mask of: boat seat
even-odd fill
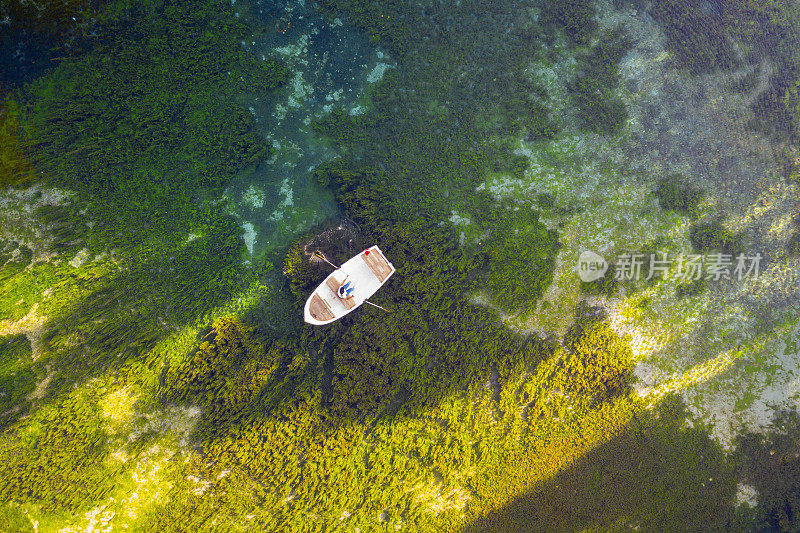
[[[332,276],[327,279],[326,284],[336,296],[345,308],[349,310],[355,307],[355,298],[343,299],[338,297],[338,290],[341,283]]]
[[[361,256],[367,265],[372,271],[382,284],[392,273],[392,269],[391,267],[381,253],[376,249],[373,250],[362,252]]]
[[[314,294],[311,300],[309,310],[312,317],[321,321],[333,319],[334,315],[328,303],[322,298],[318,294]]]

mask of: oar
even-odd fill
[[[325,258],[325,257],[319,250],[315,250],[313,254],[315,256],[320,259],[321,259],[336,269],[340,268],[334,264]]]
[[[364,303],[367,303],[388,313],[388,312],[392,312],[391,311],[371,302],[368,300],[364,300]]]
[[[323,254],[319,250],[315,250],[313,254],[320,259],[321,259],[336,269],[340,268],[325,258]],[[368,300],[364,300],[364,302],[382,310],[386,312],[391,312],[383,307],[373,303]]]

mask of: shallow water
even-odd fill
[[[729,26],[724,64],[708,64],[714,53],[681,49],[704,41],[670,41],[681,15],[733,25],[719,14],[738,3],[711,2],[659,14],[638,2],[335,2],[342,10],[324,13],[314,2],[236,1],[206,28],[211,36],[229,16],[248,23],[248,35],[235,48],[260,62],[275,57],[290,70],[286,84],[275,92],[252,94],[243,86],[234,103],[249,114],[274,151],[218,188],[186,199],[181,216],[197,226],[148,232],[147,220],[138,230],[143,242],[97,250],[81,237],[93,231],[88,200],[33,178],[29,187],[0,191],[0,480],[0,517],[44,531],[195,528],[292,531],[680,530],[701,529],[754,530],[796,525],[800,487],[800,353],[800,146],[785,126],[799,116],[773,94],[797,82],[796,36],[773,26],[780,17],[756,17],[768,36]],[[327,329],[302,324],[301,304],[329,269],[306,261],[313,247],[339,261],[377,243],[398,270],[373,298],[391,313],[365,306]],[[619,277],[624,255],[710,256],[732,250],[763,259],[757,277],[688,280],[674,263],[649,280]],[[312,126],[339,107],[349,116],[380,117],[375,123],[344,123],[355,139],[333,149]],[[59,120],[74,120],[75,147],[77,164],[93,162],[82,116],[58,115],[58,96],[33,85],[29,106],[47,95]],[[351,155],[327,188],[314,182],[314,168],[343,154]],[[3,151],[2,170],[24,161],[38,172],[35,153],[53,141],[45,138],[27,152]],[[592,285],[579,277],[582,256],[606,263],[605,282]],[[11,74],[47,77],[26,54]],[[376,108],[368,94],[389,70],[392,77]],[[169,124],[144,123],[136,134],[169,136]],[[146,203],[165,194],[139,185],[151,198],[126,197],[147,215]],[[1,141],[15,141],[16,125],[5,121]],[[160,39],[158,18],[145,38]],[[147,167],[136,175],[173,176]],[[160,95],[154,106],[181,106]]]
[[[372,73],[392,61],[386,53],[368,43],[362,34],[339,18],[327,20],[309,3],[302,0],[295,2],[255,2],[247,7],[248,19],[256,30],[255,36],[241,43],[245,51],[261,58],[276,57],[292,69],[291,81],[277,94],[248,96],[243,103],[255,117],[259,132],[272,143],[275,154],[248,174],[240,177],[228,186],[226,194],[231,199],[231,210],[241,220],[249,252],[254,255],[285,246],[298,234],[340,214],[329,191],[316,187],[313,181],[313,169],[322,162],[333,159],[337,154],[312,132],[312,124],[338,107],[356,115],[362,113],[364,90],[381,78]]]

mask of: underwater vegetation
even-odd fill
[[[751,106],[756,114],[755,126],[759,129],[777,135],[791,135],[796,141],[800,126],[798,108],[799,102],[797,88],[800,78],[800,59],[797,55],[797,50],[800,45],[800,7],[797,3],[783,0],[758,0],[754,1],[731,0],[721,3],[727,30],[739,42],[744,44],[744,52],[751,61],[758,59],[765,60],[774,67],[767,90],[761,92]]]
[[[26,335],[14,335],[0,338],[0,390],[2,394],[0,398],[0,422],[5,418],[10,410],[23,401],[24,397],[33,391],[36,381],[36,373],[31,367],[31,347]]]
[[[96,396],[92,397],[91,392],[81,390],[72,392],[54,404],[35,410],[30,418],[6,428],[0,438],[0,451],[4,458],[0,468],[0,497],[4,501],[36,501],[45,512],[74,510],[89,501],[99,499],[113,487],[113,471],[109,472],[104,462],[107,452],[107,434],[103,428]]]
[[[393,188],[390,174],[377,181],[373,173],[348,171],[344,175],[341,160],[323,166],[318,171],[338,189],[338,194],[353,210],[347,214],[360,226],[364,240],[371,241],[370,236],[392,251],[392,262],[404,265],[403,276],[391,281],[378,297],[378,303],[396,300],[389,315],[370,313],[369,318],[355,318],[331,329],[325,336],[342,335],[333,348],[334,373],[331,385],[330,409],[340,416],[375,416],[382,404],[399,394],[408,405],[428,406],[444,396],[454,383],[463,382],[494,364],[503,374],[528,359],[518,341],[487,312],[476,309],[468,302],[468,291],[484,284],[491,289],[501,287],[508,292],[505,303],[518,307],[526,305],[526,299],[512,300],[527,290],[541,291],[552,271],[553,239],[533,215],[521,210],[519,216],[528,219],[528,230],[517,235],[502,223],[488,253],[489,265],[484,271],[485,256],[477,257],[474,250],[459,248],[459,240],[452,227],[443,226],[424,219],[396,215],[406,197],[391,198]],[[517,272],[517,280],[510,279],[513,271],[492,267],[494,256],[510,257],[516,253],[524,253],[517,261],[532,260],[542,267],[529,275]],[[294,286],[304,286],[304,272],[309,272],[293,248],[286,269]],[[537,350],[538,343],[533,342],[530,349]]]
[[[800,253],[800,216],[795,216],[792,221],[793,227],[794,225],[794,230],[787,244],[787,251],[791,254],[796,254]]]
[[[65,33],[87,23],[93,17],[102,14],[102,2],[95,0],[68,0],[35,2],[27,2],[23,0],[9,0],[0,7],[0,16],[9,20],[4,24],[20,26],[34,32],[54,32]]]
[[[82,199],[91,199],[90,214],[106,241],[142,240],[136,232],[175,231],[190,218],[203,191],[222,185],[238,172],[269,156],[270,146],[253,131],[253,116],[234,102],[234,96],[245,90],[264,93],[274,89],[287,80],[287,71],[273,60],[260,61],[245,54],[237,44],[247,28],[231,19],[223,2],[198,2],[154,7],[150,17],[139,7],[131,6],[125,19],[107,23],[108,35],[90,52],[75,59],[61,62],[51,74],[33,82],[26,90],[28,97],[23,141],[26,151],[35,155],[37,166],[52,185],[75,188]]]
[[[695,2],[684,0],[660,0],[653,3],[650,12],[663,25],[667,38],[667,45],[674,52],[677,63],[694,75],[730,69],[741,65],[743,61],[756,65],[752,80],[762,77],[769,78],[769,84],[757,95],[751,106],[757,115],[752,125],[760,130],[779,135],[791,134],[796,137],[798,132],[798,98],[797,85],[800,72],[796,51],[800,41],[800,9],[795,2],[784,0],[732,0]]]
[[[787,182],[792,183],[800,183],[800,149],[793,146],[788,146],[783,151],[783,153],[778,154],[778,158],[781,165],[781,172]],[[800,119],[800,115],[798,115],[798,119]]]
[[[471,129],[453,128],[437,113],[407,97],[404,73],[389,76],[369,95],[374,108],[366,118],[335,114],[317,125],[318,131],[338,145],[345,156],[316,169],[318,182],[334,189],[348,216],[359,226],[364,242],[379,241],[396,265],[402,265],[402,276],[395,276],[376,297],[376,303],[392,308],[390,315],[363,309],[329,329],[314,332],[317,354],[322,350],[320,411],[340,435],[355,423],[388,445],[404,437],[393,426],[426,424],[430,412],[447,403],[450,396],[488,375],[496,375],[497,386],[491,394],[495,404],[503,384],[552,355],[553,347],[547,342],[519,337],[500,324],[493,312],[468,302],[472,290],[487,290],[503,300],[503,305],[516,312],[531,307],[547,285],[558,246],[556,234],[543,227],[533,207],[500,205],[475,189],[487,172],[519,172],[519,159],[503,153],[503,147],[473,140],[477,136]],[[404,472],[400,479],[417,476],[416,465],[436,464],[435,470],[448,479],[458,475],[461,451],[447,459],[435,446],[412,452],[398,465],[384,446],[370,454],[368,478],[385,484],[386,470]],[[308,261],[307,238],[290,249],[284,270],[301,302],[320,275]],[[417,504],[392,497],[386,489],[366,488],[375,515],[397,520],[397,505],[407,508],[401,515],[410,521],[419,512]],[[441,223],[454,209],[470,215],[469,235],[487,234],[480,244],[466,240],[452,225]],[[310,466],[337,488],[344,482],[326,473],[338,467],[321,468],[329,460],[318,457],[320,465]],[[353,446],[328,435],[324,447],[345,455]],[[440,521],[431,516],[415,522],[435,529]],[[344,502],[351,501],[352,485],[337,493]],[[469,430],[465,433],[454,432],[450,438],[466,441]],[[322,246],[322,251],[336,261],[336,253]],[[456,413],[449,414],[450,424],[459,424]],[[462,521],[454,518],[450,530]],[[486,458],[496,452],[485,450]]]
[[[544,4],[544,23],[554,24],[561,29],[578,45],[587,45],[597,29],[597,24],[594,19],[595,11],[594,1],[586,0],[571,0],[559,1],[549,1]]]
[[[246,91],[271,92],[287,80],[287,70],[273,60],[257,60],[243,53],[238,43],[248,28],[234,18],[226,2],[198,2],[175,4],[114,4],[115,14],[103,22],[107,31],[92,50],[64,62],[14,95],[21,104],[8,104],[3,131],[11,142],[3,144],[4,162],[12,171],[7,175],[25,177],[28,166],[49,184],[77,192],[74,202],[64,205],[41,205],[33,216],[46,232],[50,251],[70,257],[80,250],[85,258],[106,256],[64,276],[62,266],[33,264],[30,277],[16,277],[26,256],[24,251],[2,265],[0,278],[5,280],[2,317],[16,320],[39,301],[51,312],[43,343],[51,352],[39,362],[59,369],[47,390],[52,394],[70,388],[73,382],[147,353],[170,329],[194,321],[269,270],[269,264],[248,269],[241,263],[244,249],[240,228],[219,204],[211,203],[229,179],[270,154],[266,141],[253,132],[253,116],[235,103],[235,96]],[[42,302],[42,284],[54,283],[56,302]]]
[[[161,401],[190,402],[200,405],[206,412],[209,419],[225,419],[253,401],[253,395],[258,393],[272,376],[275,368],[280,362],[279,349],[268,349],[264,342],[270,339],[261,337],[255,333],[255,328],[244,325],[236,316],[219,318],[211,324],[210,331],[203,336],[199,345],[185,358],[181,367],[177,368],[168,367],[162,371]]]
[[[777,414],[774,423],[777,429],[765,435],[753,434],[746,434],[739,438],[736,461],[739,465],[743,479],[757,489],[759,496],[759,505],[750,512],[754,515],[754,529],[765,531],[797,531],[800,527],[800,469],[800,462],[797,455],[797,445],[800,434],[800,420],[796,411],[783,411]]]
[[[520,3],[461,2],[455,15],[433,4],[324,0],[331,15],[348,17],[399,61],[365,97],[364,116],[336,109],[313,126],[341,155],[313,170],[318,183],[332,189],[347,219],[305,234],[276,258],[285,278],[264,258],[244,266],[242,232],[218,200],[225,182],[270,155],[270,145],[255,132],[252,116],[235,103],[242,93],[267,94],[285,84],[288,72],[276,62],[248,57],[238,46],[249,30],[235,18],[229,2],[114,4],[115,13],[95,48],[67,61],[13,96],[0,161],[9,169],[23,161],[51,184],[77,191],[76,200],[37,209],[57,260],[32,263],[33,251],[14,240],[0,241],[0,319],[15,320],[38,313],[46,317],[35,362],[33,343],[18,333],[0,338],[0,404],[20,408],[4,420],[0,444],[0,520],[28,530],[31,516],[43,530],[113,526],[140,531],[331,531],[623,530],[745,529],[755,517],[733,507],[738,475],[756,486],[768,504],[754,512],[765,526],[790,528],[796,523],[796,486],[758,478],[760,471],[779,479],[782,465],[795,466],[793,438],[743,441],[747,453],[730,463],[704,427],[692,427],[682,402],[671,396],[650,409],[634,390],[632,339],[616,333],[602,315],[582,315],[562,339],[515,333],[500,318],[531,313],[552,281],[561,244],[558,225],[544,225],[558,200],[541,193],[535,202],[499,202],[482,187],[490,177],[525,177],[531,161],[515,152],[520,136],[539,143],[558,136],[565,125],[548,109],[551,88],[526,73],[526,57],[548,58],[543,40],[563,31],[576,58],[576,76],[567,89],[585,132],[619,134],[628,117],[618,93],[618,63],[629,45],[622,33],[596,30],[593,2],[548,2],[540,25]],[[302,302],[330,268],[310,258],[318,249],[336,264],[377,241],[399,270],[373,299],[391,313],[364,306],[328,328],[311,328],[300,323]],[[697,251],[736,251],[743,237],[698,216],[704,193],[680,176],[667,175],[652,192],[661,207],[691,219],[690,238]],[[581,287],[585,294],[611,294],[618,287],[612,275]],[[705,288],[690,283],[675,290],[686,297]],[[657,250],[662,242],[654,238],[639,251]],[[67,263],[86,249],[90,261]],[[475,297],[484,295],[491,305],[475,306]],[[473,16],[491,10],[490,22]]]
[[[327,259],[335,264],[340,264],[349,259],[357,251],[367,247],[358,225],[346,218],[338,223],[314,234],[306,236],[298,240],[290,247],[286,253],[283,265],[283,274],[290,282],[289,288],[294,298],[298,301],[304,301],[308,295],[330,271],[329,264],[312,257],[314,251],[324,251]],[[324,179],[321,174],[317,174],[317,178]]]
[[[524,205],[511,208],[509,212],[502,211],[482,249],[482,253],[487,259],[486,275],[484,283],[486,288],[493,296],[497,303],[505,312],[512,313],[518,311],[532,312],[547,286],[549,279],[540,272],[552,272],[557,252],[559,247],[556,232],[547,229],[539,223],[537,213],[529,206]]]
[[[70,352],[82,361],[93,360],[95,366],[115,362],[114,355],[120,350],[130,356],[136,356],[149,350],[163,334],[165,319],[176,325],[192,321],[215,304],[242,287],[242,282],[252,276],[240,263],[243,244],[235,222],[229,217],[211,211],[206,228],[209,234],[191,241],[168,258],[155,255],[142,261],[132,261],[111,269],[85,273],[63,283],[75,291],[79,286],[86,295],[74,303],[63,305],[51,322],[44,341],[57,350],[61,361],[68,361]],[[82,365],[64,368],[65,373],[84,371]],[[80,350],[73,347],[76,337],[82,340]]]
[[[702,278],[688,282],[680,284],[676,287],[675,294],[678,299],[694,296],[700,293],[708,287],[708,280]]]
[[[695,74],[733,67],[735,63],[735,55],[730,43],[726,38],[727,29],[719,7],[723,2],[695,2],[683,0],[659,0],[653,4],[652,12],[654,16],[664,27],[668,47],[675,52],[677,62]]]
[[[685,178],[679,175],[675,174],[663,177],[659,180],[654,193],[662,209],[673,211],[681,215],[696,219],[699,214],[699,206],[703,199],[705,194],[703,190],[698,188],[687,182]]]
[[[403,69],[394,73],[409,92],[393,96],[401,101],[411,94],[415,111],[425,111],[430,126],[456,141],[468,136],[482,141],[491,136],[503,137],[522,133],[533,140],[550,138],[558,132],[558,123],[547,103],[550,97],[542,85],[525,71],[523,58],[546,54],[543,47],[541,26],[533,16],[520,16],[524,4],[517,2],[465,2],[454,5],[421,5],[398,2],[359,2],[327,0],[320,3],[331,17],[343,15],[368,35],[375,38],[403,63]],[[485,26],[506,27],[510,34],[502,39],[494,32],[486,32]],[[438,79],[427,77],[436,71]],[[376,93],[372,98],[381,99]]]
[[[151,383],[148,366],[155,369],[167,354],[152,350],[183,325],[205,320],[204,316],[266,275],[268,263],[249,268],[241,263],[244,247],[239,226],[214,199],[228,180],[271,153],[265,140],[253,132],[253,116],[235,103],[236,96],[251,90],[266,95],[286,82],[287,70],[273,60],[258,60],[243,53],[238,42],[250,30],[234,17],[227,2],[158,3],[113,3],[102,19],[104,32],[88,50],[50,65],[54,68],[5,99],[2,114],[2,186],[11,188],[37,180],[77,193],[69,202],[45,203],[30,214],[46,237],[42,244],[57,260],[31,263],[31,249],[10,239],[2,242],[0,319],[15,321],[24,315],[45,317],[34,362],[26,336],[2,338],[3,427],[1,453],[15,458],[4,462],[2,493],[3,502],[34,502],[44,513],[78,510],[118,489],[115,466],[109,461],[105,417],[85,385],[99,376],[113,376],[122,382]]]
[[[454,173],[449,181],[438,181],[438,171],[429,180],[448,194],[423,196],[419,201],[404,191],[423,191],[418,167],[401,159],[409,151],[438,169],[440,154],[451,154],[437,144],[434,126],[452,134],[435,119],[448,111],[417,104],[412,95],[401,64],[396,78],[387,80],[373,101],[377,119],[349,120],[344,114],[319,128],[344,149],[344,158],[318,170],[319,181],[335,188],[339,199],[367,236],[385,241],[404,270],[381,291],[379,303],[393,305],[392,315],[372,314],[369,309],[332,329],[343,335],[337,342],[326,336],[333,349],[331,382],[323,381],[323,404],[344,429],[351,420],[363,421],[368,438],[382,431],[389,435],[362,458],[360,454],[349,467],[371,477],[393,448],[380,448],[387,439],[396,442],[409,417],[439,417],[438,423],[449,428],[453,446],[461,445],[479,473],[465,484],[472,499],[465,504],[467,530],[533,530],[623,529],[630,528],[683,530],[697,528],[746,529],[749,519],[734,508],[737,473],[706,428],[688,426],[685,410],[675,398],[668,398],[654,411],[640,411],[630,387],[633,354],[627,340],[617,337],[603,321],[582,320],[563,340],[563,348],[534,340],[535,353],[506,356],[501,349],[472,340],[491,328],[493,317],[483,309],[463,307],[457,296],[502,279],[509,295],[504,312],[518,312],[526,302],[506,285],[511,270],[492,263],[492,258],[507,260],[526,241],[543,256],[556,248],[557,239],[537,224],[537,213],[524,205],[518,212],[474,194]],[[692,219],[691,241],[697,250],[733,253],[741,246],[741,238],[718,223],[697,220],[704,194],[685,179],[668,175],[653,191],[661,207]],[[586,47],[570,97],[588,102],[581,116],[592,112],[590,97],[611,99],[619,81],[617,64],[626,48],[620,35]],[[482,430],[466,428],[447,400],[465,388],[488,404],[481,418],[501,429],[502,437],[475,439]],[[425,441],[422,446],[393,456],[399,476],[419,457],[434,456],[443,496],[453,487],[444,451]],[[516,175],[514,162],[488,152],[479,159],[484,175],[494,172]],[[585,130],[617,133],[626,116],[611,109],[608,120],[584,121]],[[531,224],[529,242],[504,229],[502,221],[517,218],[508,228]],[[525,378],[514,381],[519,356],[525,359]],[[409,132],[406,146],[392,141],[397,130]],[[436,224],[455,211],[459,225]],[[586,289],[604,293],[614,290],[610,282]],[[424,135],[430,149],[420,150],[412,139]],[[704,289],[699,285],[686,285],[684,297]],[[392,501],[382,493],[366,500],[370,503]],[[479,396],[471,384],[484,381],[486,391]],[[353,525],[382,527],[361,517]],[[440,530],[464,528],[456,519]],[[394,113],[382,113],[381,101],[389,102]],[[531,495],[525,505],[515,505],[520,494]],[[658,249],[656,239],[642,251]],[[537,276],[528,283],[549,284]],[[450,354],[453,344],[460,348],[457,356]],[[377,504],[373,512],[380,517],[383,508]],[[297,254],[286,261],[297,265]],[[494,220],[486,211],[499,213]],[[288,273],[301,271],[296,265]]]
[[[0,270],[0,280],[5,281],[13,277],[22,271],[31,263],[32,255],[32,250],[23,244],[13,241],[0,240],[0,246],[3,246],[0,250],[0,262],[2,262],[2,267]]]
[[[590,320],[582,324],[577,324],[565,335],[564,344],[567,353],[563,360],[565,371],[561,372],[554,381],[555,387],[563,387],[566,392],[572,392],[588,398],[592,401],[601,401],[623,393],[630,380],[633,367],[633,353],[626,340],[621,338],[603,322],[599,320]]]
[[[741,235],[734,234],[726,228],[718,221],[713,221],[709,222],[698,222],[691,227],[689,233],[689,239],[695,249],[699,252],[703,252],[716,251],[735,256],[741,253],[743,248]]]
[[[616,279],[615,275],[614,264],[610,265],[606,275],[596,280],[589,282],[580,281],[580,289],[583,294],[601,296],[599,295],[612,296],[619,285],[619,281]]]
[[[48,0],[37,2],[21,0],[6,0],[0,4],[0,21],[2,28],[0,35],[0,99],[9,91],[16,89],[53,66],[54,62],[84,52],[91,47],[101,32],[102,21],[108,17],[107,2],[96,0]]]
[[[0,102],[0,187],[18,186],[32,180],[36,177],[31,164],[23,149],[20,139],[19,106],[14,100],[8,99]]]
[[[609,31],[598,40],[581,59],[579,65],[579,72],[574,81],[568,85],[568,89],[578,109],[582,128],[588,131],[606,134],[615,134],[620,132],[627,118],[627,112],[624,104],[616,93],[619,82],[618,64],[630,46],[624,35],[619,31]]]
[[[410,46],[418,37],[414,33],[414,29],[418,22],[419,13],[414,6],[400,0],[393,0],[378,2],[368,2],[348,0],[323,0],[318,3],[331,14],[337,14],[344,13],[352,19],[353,24],[364,32],[372,44],[381,44],[389,49],[393,55],[401,57],[406,54]]]
[[[687,413],[679,398],[669,397],[657,409],[633,416],[610,440],[597,447],[551,478],[531,488],[523,495],[466,528],[465,532],[522,531],[574,531],[581,530],[612,531],[629,529],[683,531],[714,529],[741,531],[747,522],[737,520],[729,503],[733,498],[736,488],[734,473],[719,445],[710,439],[702,428],[692,428],[685,425]],[[674,490],[675,485],[681,487],[680,493]]]

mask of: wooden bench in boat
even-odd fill
[[[355,298],[344,299],[338,297],[338,290],[341,283],[332,276],[326,280],[326,284],[336,296],[346,309],[352,309],[355,305]]]
[[[374,250],[370,253],[362,252],[360,255],[381,283],[386,280],[388,276],[392,274],[393,270],[381,253],[377,250]]]
[[[319,294],[314,294],[310,301],[309,312],[314,318],[321,321],[334,319],[335,316],[327,303]]]

